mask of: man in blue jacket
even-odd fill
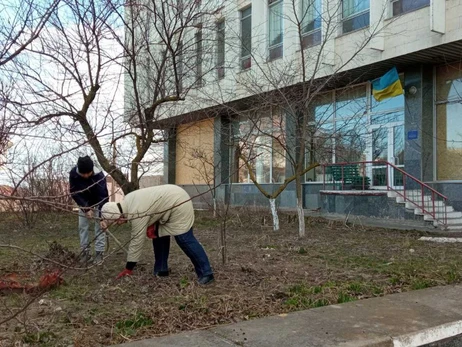
[[[80,261],[85,264],[91,260],[89,238],[89,224],[91,219],[95,216],[95,263],[100,264],[103,260],[106,238],[104,233],[101,229],[99,221],[101,207],[108,201],[108,194],[106,178],[103,172],[94,166],[93,162],[89,156],[79,157],[76,168],[75,166],[70,172],[69,176],[70,192],[73,199],[79,207],[79,229],[81,253]]]

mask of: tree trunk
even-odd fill
[[[225,215],[225,220],[223,220],[220,231],[220,247],[222,262],[223,265],[226,265],[227,261],[227,256],[226,237],[226,219],[227,217]]]
[[[269,199],[271,210],[272,215],[273,219],[273,229],[274,231],[278,231],[279,229],[279,220],[277,211],[276,206],[275,199]]]
[[[298,199],[297,197],[297,210],[299,225],[299,237],[301,238],[305,237],[305,222],[303,204],[302,199]]]
[[[296,182],[296,186],[297,208],[298,221],[299,229],[299,237],[301,238],[305,237],[305,222],[303,205],[302,190],[301,178],[300,175],[297,175]]]
[[[213,197],[213,217],[216,218],[217,218],[217,203],[215,195]]]

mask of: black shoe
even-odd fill
[[[88,250],[84,250],[80,253],[79,258],[79,260],[78,260],[80,264],[85,266],[92,261],[92,256],[91,258],[90,251]]]
[[[97,265],[101,265],[104,261],[104,252],[102,251],[96,251],[95,254],[94,264]]]
[[[198,283],[202,285],[204,285],[212,283],[214,280],[214,275],[212,274],[204,276],[200,278],[199,277]]]
[[[153,272],[154,276],[162,277],[166,277],[169,276],[169,271],[159,271],[157,272]]]

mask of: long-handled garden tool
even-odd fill
[[[108,227],[105,231],[107,235],[111,236],[111,237],[122,250],[124,250],[125,253],[128,254],[128,251],[124,246],[109,230],[109,228]],[[109,246],[109,242],[106,242],[107,246],[107,249]]]

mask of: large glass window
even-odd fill
[[[436,130],[437,154],[437,180],[462,180],[462,174],[461,166],[462,160],[462,63],[455,64],[439,67],[437,71]]]
[[[353,31],[369,26],[370,19],[369,16],[370,0],[342,0],[342,23],[343,33],[347,33]]]
[[[202,61],[203,57],[202,56],[202,30],[201,26],[200,26],[195,35],[196,55],[196,86],[201,87],[203,82],[203,78]]]
[[[259,183],[282,183],[285,178],[286,159],[285,150],[285,119],[277,107],[272,110],[261,111],[251,114],[247,117],[241,119],[237,125],[237,130],[234,136],[242,155],[249,164]],[[248,167],[245,162],[236,155],[235,159],[237,175],[235,181],[239,183],[251,183]]]
[[[225,62],[225,24],[224,20],[217,23],[217,75],[219,79],[224,78],[225,74],[225,66],[224,68]]]
[[[430,5],[430,0],[395,0],[397,1],[392,1],[392,15],[395,16],[405,13],[413,11]]]
[[[362,161],[366,160],[365,154],[366,150],[367,128],[368,130],[366,85],[336,91],[335,114],[335,158],[336,162],[349,162]]]
[[[271,60],[276,59],[282,57],[283,53],[283,0],[269,0],[269,59]]]
[[[302,44],[302,48],[305,48],[319,44],[321,41],[321,0],[301,0],[301,7],[300,20],[301,24]]]
[[[306,166],[308,166],[312,163],[316,162],[322,164],[333,163],[333,153],[334,115],[334,109],[333,94],[331,92],[319,95],[309,104],[310,121],[309,125],[310,129],[310,133],[306,145]],[[314,170],[312,170],[306,174],[305,181],[315,181],[322,178],[322,167],[318,167]]]
[[[253,8],[249,7],[241,11],[241,69],[247,69],[251,67],[251,59],[252,37],[252,26],[251,17],[252,9]]]
[[[338,90],[317,96],[311,103],[309,108],[314,120],[310,122],[312,132],[311,136],[307,139],[307,160],[311,162],[317,162],[321,164],[347,162],[365,161],[366,159],[369,123],[367,108],[366,84],[357,87]],[[323,179],[322,167],[319,167],[306,174],[306,181],[317,181]]]

